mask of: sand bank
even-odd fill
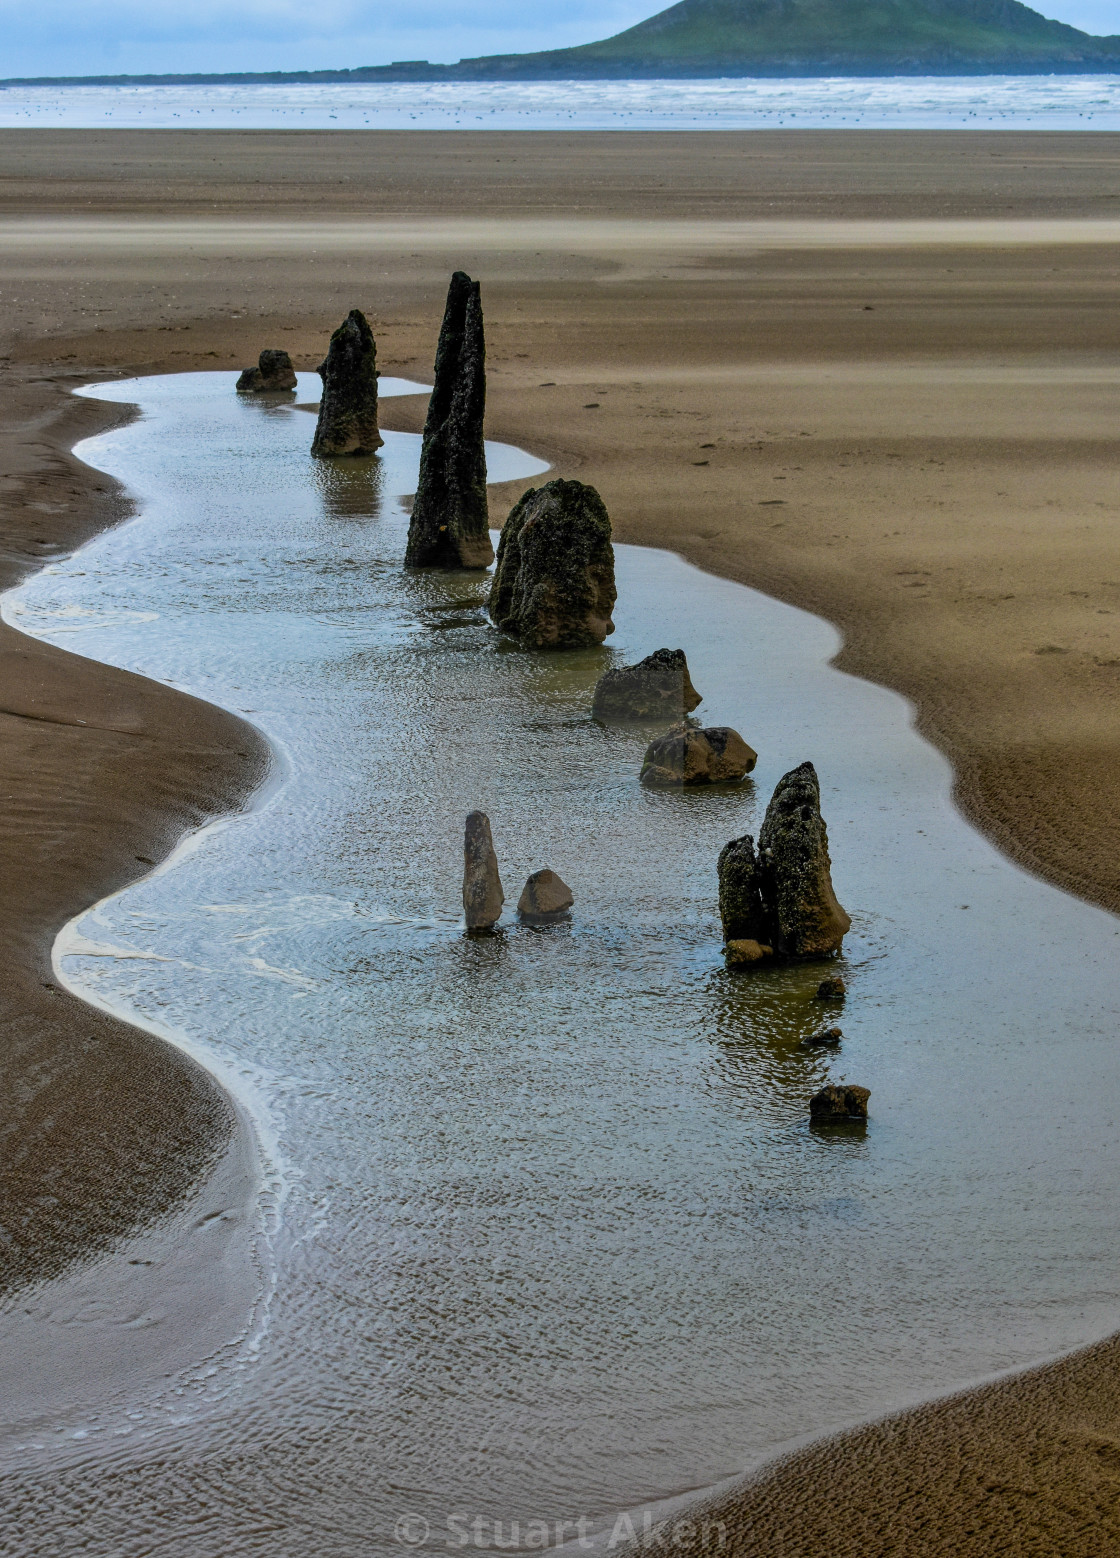
[[[50,946],[60,925],[93,899],[149,869],[184,830],[238,801],[262,772],[267,756],[255,733],[222,712],[134,677],[36,643],[0,624],[2,758],[6,799],[0,843],[4,885],[0,906],[4,1066],[0,1105],[5,1163],[0,1190],[4,1288],[60,1270],[76,1249],[101,1250],[138,1224],[170,1211],[193,1191],[200,1174],[226,1150],[234,1118],[220,1091],[180,1054],[84,1006],[56,985],[50,963]],[[105,422],[105,408],[59,398],[51,385],[21,384],[6,388],[4,424],[4,526],[0,581],[7,586],[128,511],[119,493],[65,452],[78,436]]]
[[[64,457],[82,412],[61,412],[66,384],[107,372],[243,366],[263,344],[286,346],[303,367],[318,362],[327,330],[356,302],[375,317],[383,368],[422,378],[429,372],[447,270],[459,264],[483,277],[491,354],[489,430],[600,486],[622,539],[671,547],[703,566],[816,610],[845,629],[844,665],[912,696],[923,728],[955,760],[963,805],[1017,859],[1097,902],[1120,907],[1120,623],[1114,439],[1120,390],[1120,253],[1109,226],[1120,214],[1120,138],[1070,135],[415,136],[10,132],[0,137],[0,208],[33,222],[0,249],[7,471],[4,535],[12,569],[112,518],[108,494]],[[180,829],[233,799],[257,758],[233,720],[137,680],[15,641],[24,658],[5,698],[40,685],[48,719],[5,715],[11,864],[4,899],[14,1098],[3,1119],[27,1150],[25,1205],[48,1163],[75,1167],[48,1237],[27,1240],[28,1259],[104,1239],[157,1208],[136,1197],[135,1120],[152,1120],[151,1152],[170,1142],[160,1191],[200,1174],[229,1128],[224,1105],[202,1077],[164,1053],[171,1080],[153,1090],[148,1041],[98,1022],[41,983],[46,947],[61,921],[168,849]],[[1071,1361],[802,1453],[721,1507],[737,1552],[1102,1552],[1114,1550],[1114,1343]],[[418,246],[319,244],[306,216],[370,220],[415,215],[429,236]],[[844,238],[844,222],[927,223],[932,219],[985,225],[941,230],[922,242]],[[90,1097],[115,1156],[63,1158],[61,1146],[87,1139]],[[543,216],[539,246],[508,246],[491,216]],[[69,1077],[43,1124],[27,1077]],[[110,241],[82,244],[74,213],[90,216]],[[49,213],[65,215],[68,242],[55,243]],[[150,240],[176,215],[175,242]],[[260,1466],[237,1473],[249,1485],[270,1475]],[[155,1508],[164,1473],[147,1468]]]

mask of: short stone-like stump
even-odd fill
[[[822,1124],[853,1122],[866,1122],[868,1115],[868,1102],[871,1090],[861,1087],[843,1084],[825,1086],[809,1101],[811,1123]]]

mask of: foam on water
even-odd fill
[[[905,128],[1120,129],[1120,77],[1115,75],[999,76],[606,81],[403,83],[368,84],[12,87],[0,89],[0,126],[407,129],[727,129],[784,126],[806,128]]]

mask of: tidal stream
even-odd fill
[[[423,1515],[440,1550],[469,1518],[488,1541],[494,1522],[577,1519],[608,1529],[616,1511],[716,1482],[792,1442],[1096,1338],[1120,1323],[1117,921],[1010,865],[953,808],[949,764],[915,732],[903,698],[831,668],[839,635],[820,620],[656,551],[619,546],[617,632],[601,651],[527,654],[487,624],[484,574],[405,573],[402,494],[414,490],[420,438],[390,432],[378,459],[313,463],[306,410],[236,397],[228,373],[121,381],[86,393],[142,407],[139,421],[81,445],[81,457],[125,483],[141,512],[6,597],[4,617],[22,630],[244,712],[278,753],[276,777],[261,805],[201,835],[173,864],[96,907],[60,935],[55,967],[74,991],[176,1036],[241,1090],[277,1207],[261,1240],[262,1319],[252,1353],[200,1361],[187,1391],[164,1379],[74,1407],[85,1425],[82,1455],[274,1458],[272,1515],[316,1511],[304,1553],[391,1552],[401,1514]],[[806,757],[818,766],[838,894],[855,921],[841,963],[851,991],[841,1012],[812,999],[825,964],[732,975],[722,965],[715,862],[724,841],[757,828],[775,780]],[[649,793],[636,780],[649,730],[603,728],[589,718],[591,691],[602,670],[663,646],[685,648],[705,721],[733,725],[761,755],[745,785],[699,793]],[[477,806],[490,814],[508,905],[497,935],[470,939],[461,930],[462,819]],[[529,871],[556,868],[576,894],[570,925],[526,929],[511,911]],[[811,1131],[806,1101],[826,1078],[872,1089],[866,1133]],[[45,1472],[76,1450],[44,1424],[21,1438],[22,1465]],[[492,445],[492,481],[545,469],[521,451]],[[289,1551],[266,1530],[240,1537],[232,1525],[226,1552]],[[802,1050],[801,1040],[832,1021],[845,1031],[838,1054]]]

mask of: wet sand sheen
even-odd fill
[[[161,1442],[174,1459],[239,1443],[238,1485],[263,1475],[299,1489],[320,1533],[344,1540],[343,1514],[389,1537],[401,1485],[438,1526],[453,1501],[489,1518],[593,1516],[722,1476],[791,1438],[1101,1333],[1115,1315],[1116,1277],[1107,1255],[1113,1151],[1084,1152],[1085,1120],[1107,1141],[1114,922],[1009,868],[951,810],[948,766],[912,734],[900,699],[826,668],[838,640],[821,622],[658,554],[621,550],[620,651],[685,642],[708,717],[736,724],[761,752],[758,792],[807,754],[822,769],[840,895],[856,914],[847,1049],[836,1069],[875,1088],[867,1141],[822,1143],[806,1132],[803,1104],[824,1063],[796,1049],[818,1014],[812,969],[744,981],[722,974],[713,912],[715,852],[726,838],[758,824],[753,792],[652,798],[635,787],[640,739],[606,736],[586,719],[590,688],[606,654],[534,658],[503,644],[480,622],[478,581],[401,576],[402,519],[368,467],[309,481],[300,415],[237,405],[223,379],[209,397],[186,379],[112,389],[142,397],[157,421],[103,441],[96,457],[144,495],[148,516],[22,593],[19,621],[41,633],[87,621],[81,644],[244,709],[294,754],[293,779],[275,805],[95,915],[83,935],[174,959],[77,962],[87,986],[143,1011],[170,1002],[185,1027],[272,1086],[283,1148],[302,1174],[275,1257],[281,1275],[265,1357],[248,1379],[219,1371],[196,1395],[197,1424]],[[510,877],[549,862],[577,888],[577,919],[559,938],[510,931],[493,944],[456,943],[457,826],[476,801],[489,807]],[[124,1473],[110,1472],[90,1497],[107,1513]],[[254,1533],[235,1518],[222,1539],[254,1552]],[[837,1357],[860,1359],[855,1376],[829,1369]],[[331,1469],[299,1472],[331,1445]]]

